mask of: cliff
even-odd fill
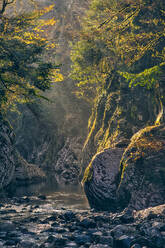
[[[89,132],[85,145],[84,154],[87,150],[91,152],[86,160],[88,162],[91,156],[96,153],[85,171],[83,181],[84,189],[91,207],[100,210],[109,210],[113,212],[129,207],[135,209],[141,209],[162,204],[165,202],[164,154],[164,135],[165,133],[164,124],[154,124],[156,119],[157,121],[161,114],[161,122],[164,123],[159,100],[156,97],[154,90],[148,91],[147,89],[135,88],[130,88],[118,78],[109,82],[108,87],[104,89],[104,93],[97,98],[90,121]]]
[[[20,156],[15,147],[15,136],[12,128],[7,120],[5,120],[1,115],[0,120],[0,189],[2,189],[6,187],[11,184],[14,186],[18,185],[34,183],[41,181],[45,179],[45,175],[43,171],[35,165],[31,164],[27,162]]]

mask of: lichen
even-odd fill
[[[97,121],[97,112],[94,120],[93,123],[93,124],[88,135],[84,144],[83,149],[84,150],[88,143],[91,137],[96,125]]]
[[[86,169],[84,173],[84,175],[81,183],[83,184],[92,180],[93,175],[92,162],[91,162]]]
[[[158,140],[154,138],[142,137],[142,138],[136,141],[136,146],[139,151],[148,151],[146,150],[158,151],[162,150],[164,148],[165,142],[164,142],[160,140]]]
[[[129,165],[133,164],[137,164],[141,159],[144,160],[151,154],[153,155],[164,150],[165,150],[165,142],[159,134],[160,126],[149,126],[145,128],[144,128],[134,135],[132,139],[130,144],[125,151],[121,160],[120,167],[120,177],[121,179],[120,184],[121,184],[124,177],[125,171],[128,166]]]

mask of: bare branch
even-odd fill
[[[0,15],[1,17],[4,12],[5,12],[7,5],[14,3],[15,0],[3,0],[2,7],[0,11]]]
[[[15,91],[14,91],[9,88],[8,87],[4,81],[3,81],[1,76],[0,75],[0,80],[3,86],[3,88],[4,88],[10,92],[13,93],[15,93]]]

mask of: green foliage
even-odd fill
[[[137,0],[119,1],[93,0],[82,23],[82,30],[80,34],[80,38],[78,42],[72,46],[71,58],[73,63],[72,68],[72,77],[78,80],[79,94],[83,96],[91,92],[93,97],[100,92],[99,88],[104,88],[108,77],[115,71],[117,71],[128,81],[130,86],[137,86],[135,85],[145,86],[149,89],[156,86],[155,82],[159,81],[162,71],[162,66],[164,62],[165,38],[165,2],[162,0],[157,1]]]
[[[54,81],[61,80],[62,78],[56,65],[51,62],[45,62],[45,53],[46,49],[52,49],[55,47],[49,42],[44,34],[44,28],[50,25],[55,25],[55,19],[45,20],[40,19],[43,15],[50,11],[54,6],[51,5],[47,8],[40,10],[36,9],[31,13],[9,17],[4,15],[0,16],[1,23],[0,24],[0,97],[0,106],[1,110],[6,111],[13,103],[30,101],[38,97],[42,97],[39,92],[49,89]]]
[[[123,76],[127,81],[128,82],[130,87],[140,85],[140,86],[144,86],[150,89],[155,86],[155,85],[158,81],[160,76],[162,75],[163,71],[161,69],[165,64],[165,63],[162,63],[158,66],[154,66],[139,73],[133,73],[123,72],[119,72],[119,74]]]

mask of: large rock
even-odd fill
[[[1,117],[3,116],[0,116],[0,189],[8,185],[12,179],[14,172],[15,168],[14,161],[14,150],[13,146],[14,140],[14,134],[8,122]]]
[[[98,210],[105,210],[116,211],[118,206],[116,197],[117,183],[117,178],[116,178],[119,172],[119,166],[122,155],[124,150],[121,148],[115,148],[113,149],[105,149],[103,152],[96,154],[89,166],[87,168],[84,175],[83,181],[84,185],[84,189],[89,202],[90,206]]]
[[[12,128],[7,120],[5,120],[1,115],[0,118],[0,189],[4,188],[10,184],[12,187],[12,185],[23,184],[28,183],[28,184],[32,183],[36,183],[44,179],[45,179],[45,175],[43,171],[35,165],[27,163],[27,161],[21,157],[15,148],[15,136]]]
[[[95,156],[85,172],[83,181],[84,183],[84,189],[90,205],[93,208],[100,210],[106,210],[115,211],[129,207],[138,210],[159,205],[165,203],[165,125],[159,126],[149,126],[143,129],[142,129],[133,136],[129,145],[122,156],[123,150],[122,148],[107,149]],[[118,171],[119,167],[120,163],[120,171]]]
[[[117,146],[121,148],[126,148],[130,142],[132,135],[148,124],[149,125],[153,123],[157,117],[159,106],[160,101],[155,98],[156,92],[153,97],[153,91],[150,91],[144,87],[136,86],[138,87],[129,87],[128,84],[115,73],[113,73],[107,81],[104,90],[96,97],[88,125],[89,130],[87,138],[84,146],[83,153],[83,165],[89,164],[89,163],[94,155],[99,152],[106,148],[112,148]]]
[[[23,157],[19,155],[19,153],[15,151],[15,170],[13,175],[12,182],[13,183],[16,185],[20,185],[29,184],[33,183],[34,184],[42,181],[46,179],[46,176],[42,169],[40,168],[36,165],[28,163]]]
[[[120,201],[124,207],[129,205],[135,209],[143,209],[148,207],[155,206],[165,203],[165,125],[159,126],[150,126],[145,128],[141,130],[133,136],[130,144],[124,153],[121,162],[121,178],[120,183],[118,189],[118,196]]]
[[[75,139],[76,140],[73,139],[71,140],[68,138],[64,146],[59,152],[57,156],[57,161],[54,168],[55,168],[55,177],[58,183],[63,185],[67,184],[74,185],[78,184],[79,180],[80,168],[80,160],[79,155],[81,152],[81,144]]]

